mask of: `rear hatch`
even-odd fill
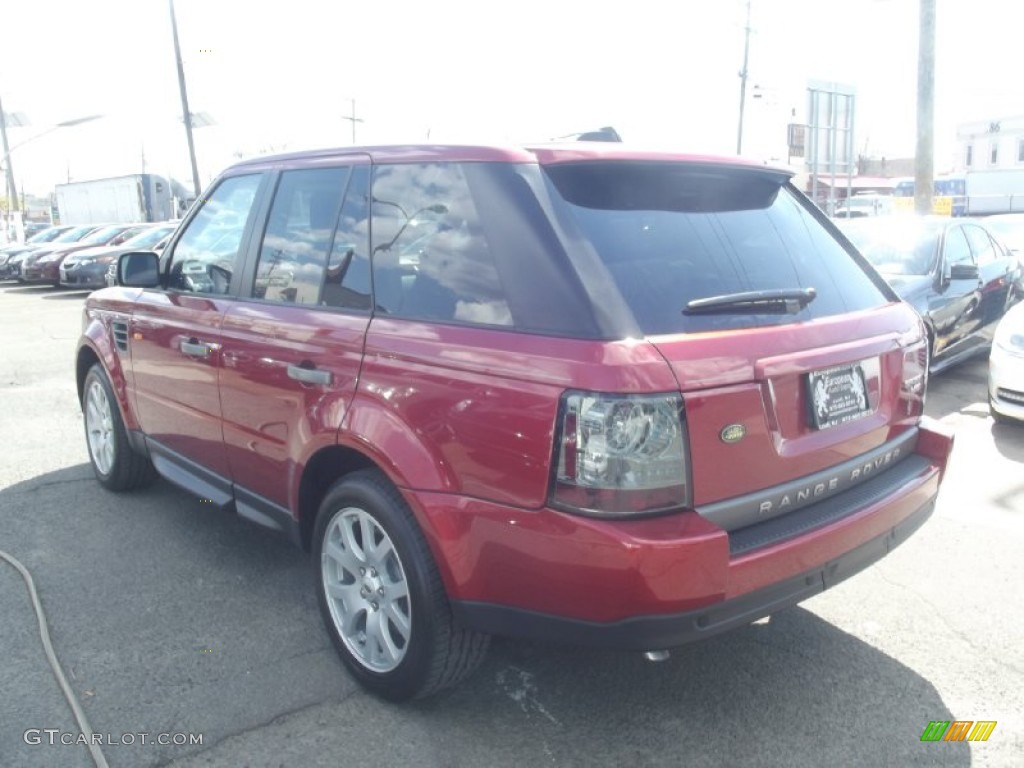
[[[760,523],[848,490],[887,471],[911,455],[923,398],[925,354],[920,321],[856,252],[840,243],[826,218],[790,184],[786,173],[762,168],[709,163],[616,161],[557,164],[544,169],[596,260],[583,280],[612,281],[635,322],[637,331],[659,350],[674,372],[682,394],[687,435],[690,501],[697,510],[729,531]]]

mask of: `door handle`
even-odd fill
[[[309,367],[305,367],[301,365],[289,364],[287,367],[287,374],[289,378],[304,383],[325,386],[330,386],[333,382],[333,375],[330,371]]]
[[[191,357],[207,358],[216,346],[201,342],[181,340],[179,344],[180,351]]]

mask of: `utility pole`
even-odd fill
[[[191,165],[195,198],[199,198],[202,191],[197,166],[192,130],[192,117],[188,103],[186,86],[175,15],[174,6],[174,0],[169,0],[173,39],[183,116]]]
[[[365,122],[360,118],[356,118],[356,108],[354,99],[350,99],[351,111],[351,115],[342,117],[343,120],[351,121],[351,136],[352,144],[356,145],[356,122]]]
[[[919,49],[917,95],[917,136],[915,162],[915,211],[919,214],[932,214],[934,189],[934,113],[936,0],[919,0]]]
[[[749,45],[751,26],[750,22],[751,18],[751,0],[747,0],[746,5],[746,19],[743,62],[742,69],[738,74],[741,80],[740,89],[739,114],[737,144],[736,155],[741,154],[742,150],[746,84],[748,75]]]
[[[2,145],[6,171],[6,183],[10,198],[12,199],[10,211],[11,213],[19,211],[17,189],[15,183],[10,155],[11,151],[8,145],[6,116],[3,110],[2,101],[0,99],[0,137],[2,137]]]

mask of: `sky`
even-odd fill
[[[357,144],[416,142],[519,143],[546,140],[611,124],[631,144],[711,154],[735,154],[747,0],[556,0],[362,0],[291,0],[257,3],[240,0],[175,0],[175,8],[191,112],[207,114],[215,124],[193,131],[202,186],[237,158],[270,152],[352,144],[353,101]],[[0,95],[5,113],[19,113],[29,124],[8,129],[17,187],[31,194],[49,194],[57,183],[142,172],[168,174],[188,184],[191,178],[172,41],[168,0],[28,0],[0,4]],[[743,153],[772,160],[785,155],[785,123],[806,120],[807,81],[839,82],[856,88],[856,152],[877,157],[910,157],[915,149],[918,0],[752,0]],[[1024,114],[1024,92],[1015,84],[1024,4],[1015,0],[937,0],[936,170],[951,166],[958,123]],[[43,133],[59,122],[96,114],[103,116],[86,124]]]

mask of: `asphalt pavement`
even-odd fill
[[[112,766],[741,766],[1012,766],[1024,764],[1024,603],[1024,427],[995,425],[986,410],[984,360],[967,363],[932,380],[927,412],[955,428],[957,445],[935,515],[916,535],[879,564],[800,606],[720,638],[673,651],[667,662],[650,663],[635,655],[496,640],[484,666],[459,688],[427,701],[392,706],[365,694],[347,677],[322,627],[313,594],[310,558],[283,540],[163,482],[125,496],[106,492],[91,478],[73,377],[73,356],[84,295],[0,283],[0,325],[5,348],[0,360],[0,547],[31,569],[48,617],[55,649]],[[18,573],[0,561],[0,766],[87,766],[93,763],[78,739],[78,730],[43,655],[30,602]],[[924,729],[933,721],[997,721],[987,742],[921,742]]]

